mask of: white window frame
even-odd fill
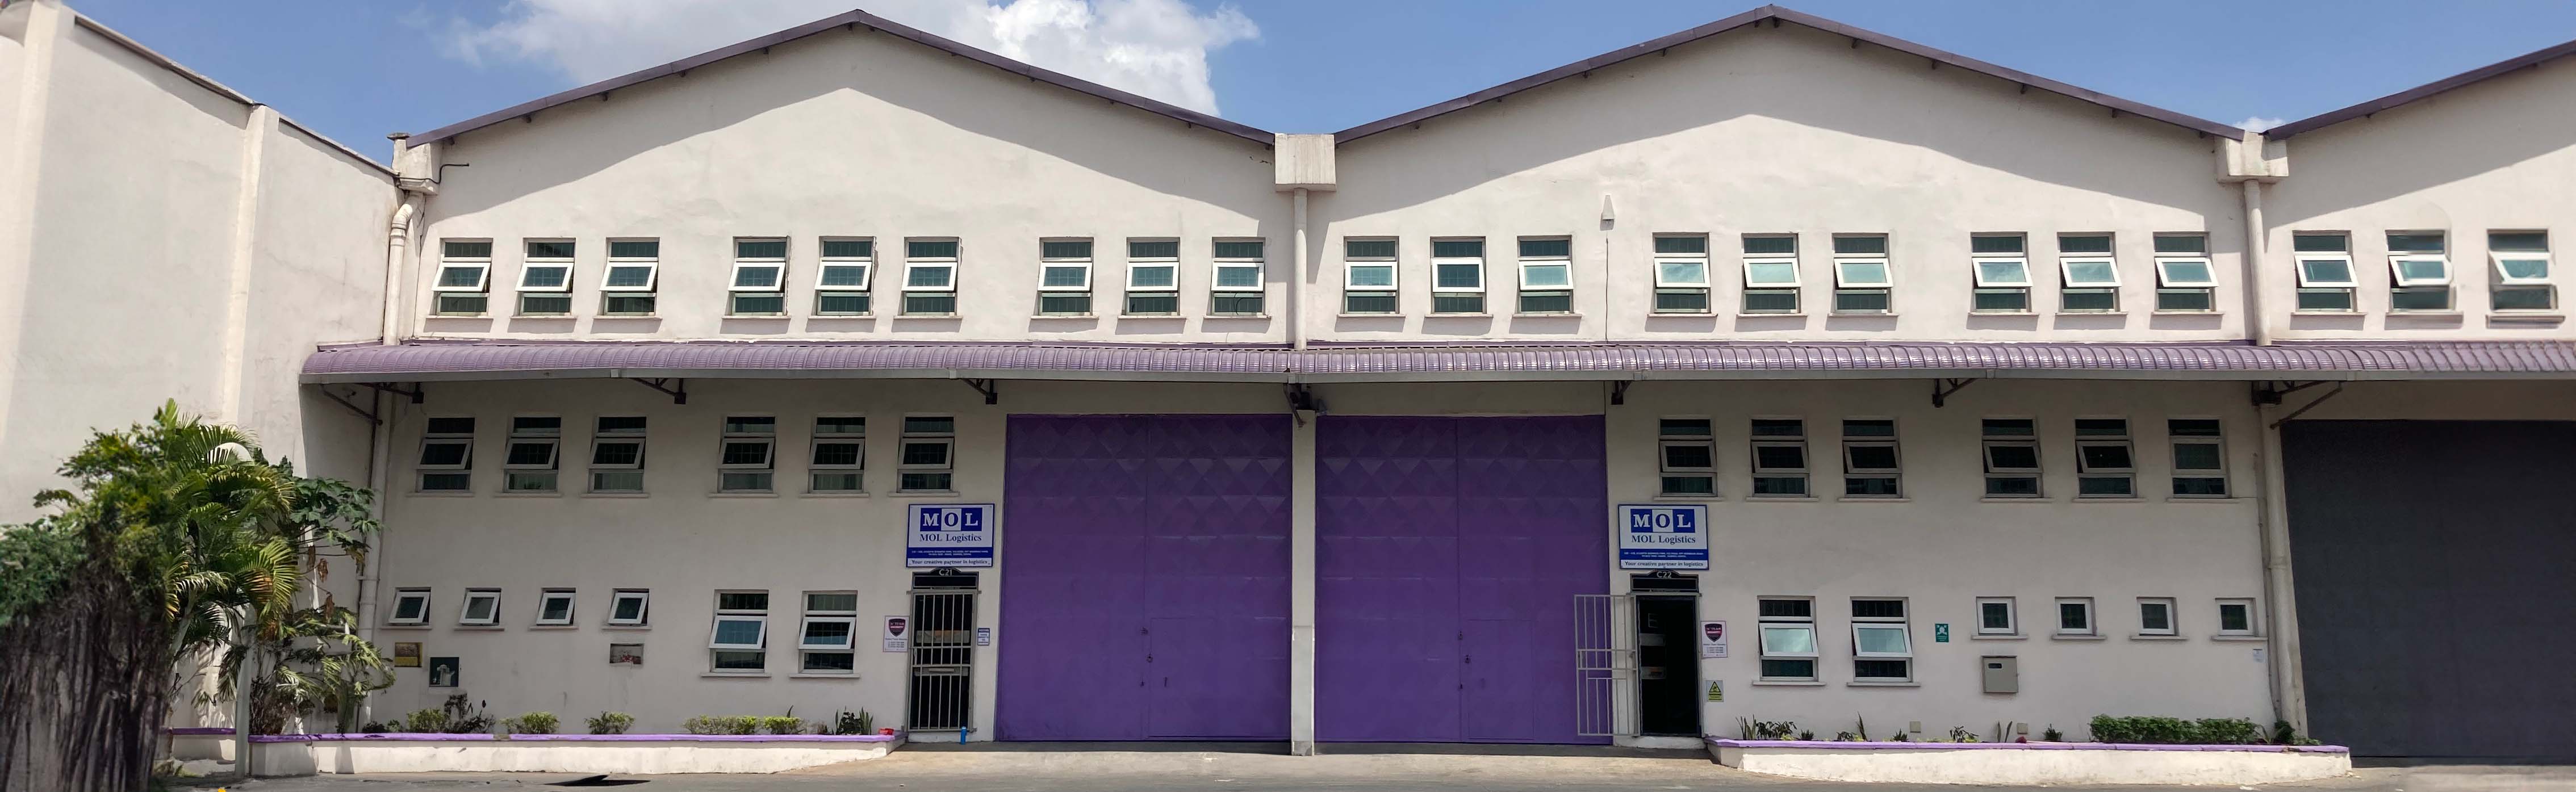
[[[517,486],[517,482],[509,474],[513,472],[543,471],[553,473],[559,470],[561,445],[561,417],[552,415],[513,415],[510,432],[505,441],[502,465],[504,472],[504,490],[508,492],[554,492],[559,490],[559,482],[549,481],[547,486],[541,488]],[[517,448],[523,445],[542,445],[547,449],[544,462],[530,463],[513,462]],[[521,428],[520,421],[530,418],[554,418],[557,425],[552,430]]]
[[[2549,285],[2553,282],[2550,275],[2554,265],[2548,252],[2538,252],[2517,251],[2513,252],[2490,252],[2489,257],[2499,285]],[[2536,276],[2516,276],[2506,270],[2505,264],[2506,260],[2542,262],[2543,274]]]
[[[416,458],[415,473],[421,475],[452,472],[465,472],[469,474],[473,468],[475,439],[473,433],[439,433],[424,431],[421,447],[421,455]],[[464,447],[464,453],[456,463],[430,463],[426,461],[431,446],[457,445]],[[431,490],[421,486],[424,479],[415,477],[415,489],[426,492],[448,492],[471,491],[470,477],[467,487],[461,490]],[[432,416],[429,423],[448,418],[462,418],[472,421],[476,420],[471,416]],[[477,429],[481,422],[475,421]]]
[[[2217,285],[2214,266],[2209,258],[2204,256],[2166,256],[2156,258],[2155,263],[2158,274],[2160,287],[2179,289],[2185,288],[2210,289]],[[2199,264],[2208,275],[2204,278],[2196,282],[2175,277],[2171,269],[2175,264]]]
[[[534,243],[565,243],[577,245],[576,240],[560,238],[523,239],[522,248],[523,253],[520,277],[514,290],[522,296],[519,313],[524,314],[525,297],[537,295],[569,299],[573,291],[576,268],[575,259],[571,257],[538,257],[527,251]],[[540,269],[562,271],[562,280],[558,286],[531,285],[531,276]],[[534,314],[547,317],[560,314]]]
[[[616,242],[639,242],[650,241],[656,243],[656,257],[622,257],[611,255],[607,260],[607,266],[602,275],[599,291],[625,294],[656,293],[658,285],[658,239],[627,238],[609,240],[612,254]],[[608,273],[620,268],[642,267],[647,270],[644,282],[639,285],[613,285]]]
[[[2117,258],[2107,255],[2080,255],[2076,256],[2061,256],[2060,261],[2060,272],[2064,289],[2117,289],[2122,287]],[[2079,281],[2074,268],[2080,264],[2101,264],[2107,267],[2110,276],[2107,281]]]
[[[2137,599],[2139,624],[2138,636],[2178,636],[2180,632],[2180,616],[2177,599],[2170,597],[2142,597]],[[2161,628],[2150,628],[2147,623],[2147,612],[2150,607],[2161,606],[2165,612],[2166,627]]]
[[[777,445],[776,420],[774,416],[762,415],[731,415],[721,418],[718,466],[719,474],[719,490],[747,492],[775,491],[774,475]],[[723,474],[729,472],[750,472],[771,471],[774,477],[770,488],[762,490],[725,490],[722,486]],[[735,463],[726,461],[727,452],[732,444],[758,442],[765,448],[762,460],[756,463]],[[741,419],[756,419],[769,418],[770,432],[733,431],[725,428]]]
[[[433,277],[432,291],[438,293],[487,293],[492,266],[492,258],[489,254],[479,257],[466,256],[450,257],[446,255],[446,242],[481,242],[491,246],[495,240],[479,238],[441,239],[441,254],[439,270]],[[471,285],[446,285],[446,272],[451,269],[469,268],[476,269],[476,277]]]
[[[1571,237],[1560,236],[1518,237],[1516,244],[1520,242],[1565,240],[1568,244],[1568,254],[1563,256],[1517,256],[1517,287],[1523,291],[1572,291],[1574,287],[1571,260]],[[1531,282],[1530,273],[1534,267],[1539,268],[1554,267],[1563,269],[1565,276],[1565,284],[1538,284]]]
[[[847,590],[803,592],[799,600],[804,607],[797,634],[798,664],[796,673],[822,675],[856,675],[855,662],[850,670],[831,669],[818,671],[809,667],[808,659],[815,655],[854,655],[857,647],[857,610],[853,609],[818,609],[813,606],[813,595],[847,595],[856,600],[856,592]],[[815,624],[838,624],[846,627],[839,644],[813,642],[809,633]]]
[[[1984,471],[1982,479],[2011,478],[2023,478],[2033,481],[2033,492],[2027,495],[1997,494],[1988,486],[1981,494],[1986,498],[2037,499],[2046,497],[2044,483],[2045,460],[2040,443],[2041,433],[2038,420],[2024,416],[1988,416],[1980,421],[1981,459]],[[2031,422],[2032,433],[2025,437],[1983,434],[1985,420],[2021,420]],[[2026,468],[2001,466],[1994,458],[1994,451],[2000,447],[2028,448],[2034,465]]]
[[[1657,422],[1657,462],[1659,474],[1658,497],[1671,498],[1718,498],[1716,476],[1716,452],[1714,440],[1714,420],[1706,416],[1661,416]],[[1668,449],[1677,446],[1698,446],[1706,451],[1711,464],[1705,467],[1673,466],[1670,462]],[[1674,478],[1688,477],[1707,479],[1710,483],[1709,493],[1668,492],[1662,487],[1661,478]],[[1696,421],[1709,422],[1710,434],[1670,435],[1662,433],[1662,423],[1669,420]]]
[[[1700,238],[1703,243],[1703,252],[1697,254],[1677,253],[1655,253],[1654,287],[1659,288],[1684,289],[1706,289],[1712,287],[1709,269],[1709,257],[1706,252],[1707,234],[1672,233],[1654,235],[1658,238]],[[1700,276],[1695,282],[1674,280],[1666,277],[1664,267],[1666,263],[1698,265]]]
[[[1903,498],[1903,482],[1901,448],[1895,431],[1895,418],[1879,416],[1857,416],[1844,419],[1844,433],[1841,438],[1842,467],[1846,478],[1894,479],[1898,485],[1895,493],[1859,495],[1846,493],[1841,497],[1867,499]],[[1856,448],[1887,448],[1897,465],[1887,468],[1863,468],[1858,466],[1852,452]],[[1849,435],[1848,421],[1888,421],[1892,434],[1885,436]]]
[[[867,449],[864,415],[831,413],[818,416],[809,446],[808,463],[808,492],[864,492]],[[858,475],[858,487],[850,490],[818,490],[813,487],[813,478],[816,473],[842,474],[849,473]],[[846,444],[858,446],[858,460],[854,463],[825,463],[815,460],[825,444]],[[826,431],[823,421],[827,419],[856,419],[861,421],[859,432]]]
[[[457,623],[461,626],[498,626],[502,604],[502,590],[497,588],[468,588],[465,593],[459,612]],[[489,602],[489,608],[485,617],[478,619],[472,616],[477,602]]]
[[[2173,464],[2170,478],[2213,478],[2221,480],[2226,492],[2213,495],[2188,495],[2176,494],[2171,497],[2180,498],[2220,499],[2233,497],[2234,490],[2225,438],[2225,423],[2216,418],[2203,416],[2170,416],[2167,422],[2168,451]],[[2209,445],[2214,447],[2219,466],[2215,469],[2190,469],[2193,474],[2186,475],[2184,468],[2179,467],[2178,447],[2185,444]],[[2203,420],[2219,422],[2221,432],[2216,435],[2172,435],[2171,427],[2174,420]]]
[[[1211,240],[1211,251],[1214,245],[1220,243],[1256,243],[1261,245],[1265,255],[1258,257],[1216,257],[1212,255],[1210,273],[1210,294],[1215,295],[1265,295],[1267,289],[1266,272],[1267,239],[1252,237],[1220,237]],[[1223,286],[1225,270],[1247,268],[1253,271],[1253,286]]]
[[[1173,298],[1173,311],[1164,313],[1135,314],[1127,310],[1131,302],[1122,302],[1121,313],[1129,315],[1162,316],[1176,315],[1180,313],[1178,294],[1180,290],[1178,239],[1166,237],[1139,237],[1126,240],[1129,247],[1126,269],[1126,297],[1131,299],[1138,296]],[[1171,243],[1174,248],[1174,255],[1138,257],[1133,254],[1134,244],[1139,243]],[[1158,269],[1170,272],[1169,283],[1157,286],[1143,286],[1138,283],[1139,270]]]
[[[1842,289],[1874,289],[1878,290],[1893,289],[1892,267],[1887,256],[1838,256],[1834,258],[1836,287]],[[1874,282],[1853,278],[1845,268],[1850,265],[1874,265],[1880,268],[1881,278]]]
[[[2216,608],[2216,624],[2218,628],[2213,635],[2235,637],[2250,637],[2262,635],[2261,613],[2254,598],[2217,598],[2215,602]],[[2233,630],[2225,628],[2225,609],[2231,605],[2242,606],[2246,612],[2246,628],[2241,630]]]
[[[1487,290],[1486,257],[1434,256],[1432,260],[1432,291],[1436,294],[1484,294]],[[1477,283],[1472,286],[1443,286],[1438,275],[1443,266],[1456,266],[1473,265],[1477,274]],[[1485,241],[1480,238],[1442,238],[1433,240],[1435,245],[1440,242]]]
[[[957,284],[962,255],[962,241],[952,237],[916,237],[905,239],[905,268],[901,291],[907,294],[950,294],[957,291]],[[913,257],[911,248],[914,243],[936,243],[940,242],[952,243],[957,246],[953,251],[956,255],[944,257]],[[945,276],[941,283],[933,285],[916,285],[913,275],[916,270],[944,268]]]
[[[708,645],[711,674],[766,674],[766,641],[769,622],[769,609],[765,607],[758,610],[721,608],[723,595],[758,593],[767,596],[770,592],[758,590],[720,590],[715,593],[717,607],[712,618]],[[758,670],[746,669],[715,669],[715,653],[726,652],[759,652],[762,656],[763,668]],[[719,640],[722,625],[729,621],[750,621],[759,627],[755,639],[752,643],[724,643]]]
[[[1344,242],[1344,279],[1343,284],[1346,300],[1343,306],[1343,313],[1350,313],[1347,298],[1354,295],[1381,296],[1392,296],[1399,293],[1402,280],[1400,258],[1400,240],[1388,237],[1345,237]],[[1350,242],[1386,243],[1398,249],[1396,255],[1382,256],[1351,256],[1348,252]],[[1385,284],[1359,284],[1356,274],[1361,268],[1385,270],[1387,276]],[[1393,314],[1402,312],[1400,305],[1394,310],[1371,315]]]
[[[2134,441],[2134,428],[2126,417],[2114,416],[2078,416],[2078,420],[2116,420],[2121,422],[2124,431],[2118,435],[2086,435],[2079,430],[2074,436],[2076,448],[2075,458],[2079,482],[2075,497],[2099,499],[2135,499],[2141,496],[2137,489],[2137,459]],[[2084,452],[2090,447],[2121,447],[2129,459],[2129,465],[2122,467],[2094,467]],[[2129,493],[2125,495],[2085,494],[2081,482],[2087,478],[2113,478],[2113,476],[2129,480]]]
[[[816,294],[815,311],[816,316],[837,317],[869,316],[875,313],[875,304],[871,293],[873,280],[876,270],[874,263],[876,248],[873,237],[830,236],[819,238],[817,247],[819,258],[814,284]],[[834,311],[829,313],[822,308],[824,298],[856,296],[869,298],[868,310],[859,312]],[[867,245],[868,254],[863,256],[822,254],[832,243],[860,242]],[[856,284],[830,284],[832,272],[854,267],[860,271]]]
[[[1757,676],[1760,681],[1807,682],[1820,680],[1822,676],[1821,650],[1822,645],[1814,609],[1814,599],[1805,597],[1757,597],[1756,647],[1758,660],[1804,660],[1809,662],[1810,675],[1802,677],[1785,677]],[[1808,652],[1774,652],[1767,641],[1767,631],[1774,628],[1791,629],[1803,629],[1807,635]],[[1809,604],[1807,617],[1760,616],[1759,603],[1766,600],[1804,601]]]
[[[1754,416],[1749,420],[1782,421],[1797,421],[1800,428],[1800,436],[1794,440],[1762,435],[1750,435],[1750,468],[1754,478],[1797,478],[1805,482],[1801,493],[1795,495],[1748,492],[1747,497],[1766,498],[1815,498],[1812,473],[1813,463],[1806,423],[1804,417],[1778,416]],[[1767,447],[1795,447],[1799,449],[1802,465],[1796,468],[1770,468],[1761,463],[1760,449]]]
[[[1092,238],[1052,237],[1040,239],[1041,251],[1038,291],[1053,293],[1087,293],[1092,291],[1096,245],[1092,256],[1076,257],[1044,255],[1045,246],[1050,243],[1096,243]],[[1071,285],[1048,285],[1047,280],[1048,269],[1077,268],[1081,275],[1079,283]]]
[[[2446,287],[2452,284],[2452,273],[2447,254],[2406,253],[2402,254],[2392,254],[2388,257],[2392,278],[2392,285],[2397,288],[2442,286]],[[2441,265],[2441,275],[2432,278],[2410,277],[2405,272],[2405,264],[2410,262],[2431,262]]]
[[[2012,288],[2027,289],[2032,287],[2027,256],[1972,256],[1972,267],[1976,287],[1992,289]],[[2018,280],[2010,280],[1990,278],[1986,268],[1986,264],[2011,264],[2020,268],[2021,276]]]
[[[433,606],[432,588],[397,588],[391,608],[386,613],[386,624],[396,626],[413,626],[426,625]],[[417,615],[410,617],[401,616],[406,601],[416,601],[418,605]]]
[[[789,276],[787,248],[793,247],[787,238],[771,236],[733,237],[735,253],[734,263],[727,282],[728,299],[726,309],[726,316],[748,316],[761,317],[782,315],[786,313],[784,298]],[[780,298],[780,310],[776,313],[745,313],[739,310],[741,298],[746,296],[774,296]],[[740,255],[740,246],[746,242],[774,242],[782,243],[782,255],[777,257],[744,257]],[[768,285],[744,285],[742,281],[745,271],[773,269]]]
[[[535,618],[533,624],[540,626],[570,626],[576,623],[577,615],[577,593],[575,589],[565,588],[548,588],[541,591]],[[558,619],[549,619],[546,615],[549,605],[557,601],[565,602],[564,615]]]
[[[2009,596],[1979,597],[1975,599],[1975,631],[1976,635],[1997,636],[2013,636],[2020,635],[2020,625],[2018,619],[2016,598]],[[2006,623],[2002,628],[1989,627],[1985,622],[1984,616],[1987,605],[2002,605]]]
[[[1888,253],[1889,237],[1883,234],[1837,234],[1832,237],[1835,298],[1829,307],[1832,313],[1850,315],[1889,315],[1894,313],[1892,256]],[[1876,293],[1885,304],[1884,308],[1873,310],[1846,310],[1841,305],[1842,294]],[[1843,253],[1838,250],[1843,239],[1875,239],[1882,252],[1876,253]],[[1847,269],[1852,266],[1878,266],[1881,277],[1875,281],[1851,277]]]
[[[613,592],[611,602],[604,621],[607,626],[624,627],[640,627],[649,625],[650,589],[620,589]],[[631,600],[638,603],[635,617],[630,619],[617,616],[623,603]]]
[[[609,418],[641,417],[637,416],[614,415],[595,418],[592,445],[588,468],[593,474],[590,483],[592,492],[630,492],[639,490],[599,490],[596,486],[598,470],[643,470],[645,465],[646,442],[650,424],[647,418],[646,430],[609,432],[601,430],[599,421]],[[637,449],[632,463],[601,463],[598,458],[600,447],[608,444],[633,444]]]
[[[897,491],[912,492],[938,492],[953,491],[957,451],[956,435],[954,431],[956,418],[952,415],[906,415],[898,440],[897,469]],[[949,489],[944,490],[902,490],[902,476],[907,473],[947,473],[951,476]],[[944,462],[936,465],[908,463],[905,449],[915,443],[935,443],[945,447]],[[947,433],[917,432],[911,430],[908,420],[913,418],[948,418],[951,422],[951,431]]]
[[[2297,283],[2300,288],[2326,289],[2330,288],[2351,289],[2358,288],[2357,273],[2353,263],[2353,256],[2348,252],[2327,253],[2323,252],[2308,252],[2293,255],[2297,266]],[[2338,282],[2313,278],[2307,266],[2310,261],[2334,261],[2342,263],[2346,271],[2346,277]]]
[[[1898,617],[1852,617],[1850,624],[1855,674],[1854,682],[1910,682],[1915,679],[1910,624],[1911,613],[1910,602],[1902,598],[1878,597],[1857,597],[1852,602],[1895,602],[1905,609],[1905,615]],[[1871,652],[1862,650],[1861,633],[1870,630],[1893,630],[1903,637],[1905,648],[1903,652]],[[1863,677],[1858,675],[1858,663],[1865,660],[1906,660],[1906,677]]]
[[[2051,613],[2051,622],[2054,635],[2069,637],[2092,637],[2100,634],[2099,616],[2092,597],[2059,597],[2053,601]],[[2082,608],[2085,624],[2081,629],[2069,629],[2064,624],[2064,607],[2071,604],[2078,605]]]

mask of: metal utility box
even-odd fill
[[[2017,657],[2007,656],[1989,656],[1981,658],[1981,671],[1983,683],[1983,693],[2018,693],[2018,668]]]

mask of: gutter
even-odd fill
[[[357,615],[359,638],[373,644],[378,621],[368,609],[380,599],[381,574],[389,555],[383,538],[389,521],[389,498],[392,438],[391,431],[397,401],[382,389],[370,389],[370,404],[374,417],[369,442],[368,488],[373,495],[370,509],[379,529],[367,563],[361,566],[356,600],[352,610]],[[410,244],[415,218],[428,196],[435,194],[435,184],[419,178],[404,178],[397,170],[395,184],[400,199],[388,218],[380,319],[380,346],[400,343],[404,275],[410,271]],[[404,135],[394,135],[396,168],[416,167],[427,160],[415,153]],[[372,696],[362,696],[358,704],[361,723],[371,718]]]

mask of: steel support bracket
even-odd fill
[[[320,392],[350,411],[367,420],[372,425],[381,425],[382,421],[378,415],[371,410],[360,407],[348,399],[333,391],[328,385],[320,387]]]
[[[1625,396],[1633,381],[1627,380],[1612,381],[1612,390],[1609,403],[1614,406],[1625,405]]]
[[[2336,382],[2333,389],[2286,415],[2270,423],[2269,428],[2275,429],[2338,396],[2345,390],[2346,382]],[[2312,385],[2319,383],[2308,383]]]
[[[2278,405],[2284,403],[2283,397],[2290,393],[2325,384],[2325,381],[2308,381],[2304,382],[2288,381],[2265,381],[2254,383],[2252,390],[2252,403],[2257,406]]]
[[[986,405],[998,405],[998,385],[996,380],[968,378],[963,380],[965,384],[982,394]]]
[[[408,397],[411,403],[417,405],[425,402],[425,389],[420,383],[414,383],[410,390],[405,390],[390,383],[362,383],[367,387],[383,392],[391,393]]]
[[[676,378],[662,378],[654,379],[630,378],[632,381],[672,397],[674,405],[687,405],[687,393],[684,379]]]
[[[1943,379],[1935,380],[1931,400],[1932,405],[1936,408],[1944,407],[1948,398],[1978,380],[1977,378],[1963,378],[1959,379]]]
[[[1325,403],[1305,384],[1289,384],[1284,386],[1287,401],[1293,412],[1323,412]]]

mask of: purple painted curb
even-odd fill
[[[1807,741],[1800,740],[1776,741],[1724,739],[1706,738],[1708,744],[1723,747],[1752,748],[1816,748],[1874,750],[2103,750],[2130,751],[2241,752],[2322,753],[2349,753],[2349,747],[2328,745],[2307,746],[2295,745],[2210,745],[2122,744],[2066,742],[1998,743],[1871,742]]]
[[[603,735],[579,734],[536,734],[495,736],[486,734],[408,733],[340,733],[336,734],[259,735],[252,736],[253,743],[323,742],[330,741],[371,742],[443,742],[466,741],[501,742],[786,742],[861,743],[890,742],[902,737],[901,733],[894,735],[706,735],[684,734],[625,734]]]

